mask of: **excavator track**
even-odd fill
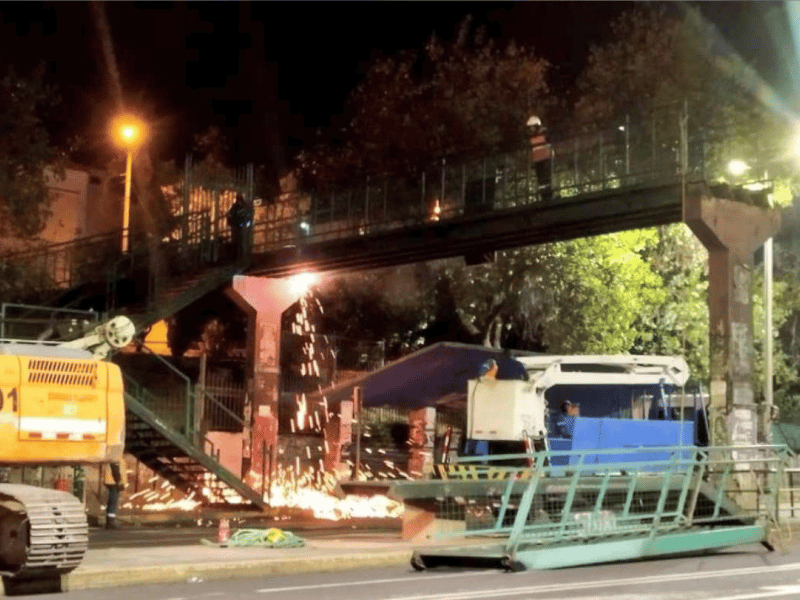
[[[0,573],[4,578],[23,579],[45,579],[59,576],[76,568],[82,560],[88,545],[88,525],[83,505],[77,498],[65,492],[17,484],[0,484]]]

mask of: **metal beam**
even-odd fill
[[[488,254],[497,250],[562,241],[644,227],[680,222],[683,216],[680,183],[612,190],[486,213],[353,237],[318,242],[261,252],[256,247],[249,274],[282,276],[305,270],[322,272],[367,269],[467,255]]]

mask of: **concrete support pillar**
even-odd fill
[[[281,317],[284,311],[299,298],[288,280],[245,276],[235,276],[227,293],[249,317],[247,358],[250,369],[248,380],[248,395],[244,416],[247,429],[244,434],[243,453],[243,473],[248,473],[253,466],[252,425],[256,415],[277,420],[280,378],[280,341]],[[269,434],[271,439],[264,440],[272,450],[271,465],[276,464],[278,447],[278,426]]]
[[[688,188],[684,208],[684,220],[709,251],[709,287],[708,291],[710,354],[710,401],[709,412],[710,440],[712,445],[745,445],[758,443],[758,420],[753,377],[754,370],[752,292],[753,255],[756,249],[780,229],[780,212],[735,201],[710,197],[703,186]]]

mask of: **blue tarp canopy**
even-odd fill
[[[465,396],[468,380],[478,378],[482,364],[489,359],[494,359],[498,364],[497,379],[511,378],[513,357],[537,355],[533,352],[505,351],[482,346],[450,342],[440,342],[388,364],[384,367],[328,389],[306,395],[309,400],[314,401],[325,397],[330,405],[351,398],[354,386],[362,387],[364,407],[389,406],[406,409],[413,409],[435,406],[438,400],[457,394]]]

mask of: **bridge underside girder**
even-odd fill
[[[682,218],[681,187],[679,182],[655,187],[612,189],[590,195],[582,195],[576,200],[562,199],[503,210],[499,210],[406,228],[380,231],[369,230],[363,236],[290,247],[255,255],[248,273],[277,277],[307,270],[319,272],[370,269],[460,256],[491,255],[494,251],[523,246],[535,245],[633,229],[680,222]]]

